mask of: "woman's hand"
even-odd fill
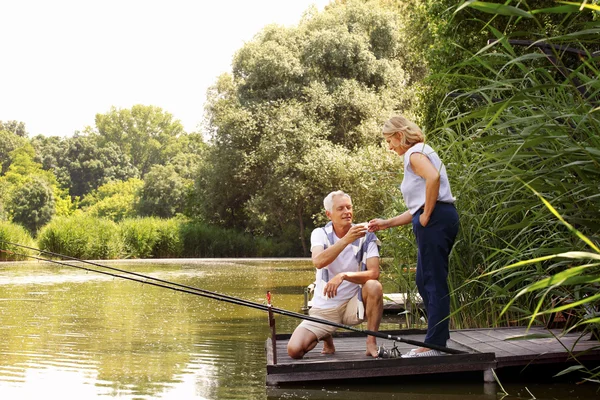
[[[375,232],[387,228],[386,220],[380,219],[373,219],[369,221],[368,226],[368,231],[371,232]]]

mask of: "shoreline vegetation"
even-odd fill
[[[22,227],[13,223],[0,221],[0,239],[39,249],[80,259],[112,260],[117,259],[220,258],[273,257],[292,257],[289,248],[275,239],[257,238],[250,234],[207,225],[203,223],[180,218],[164,219],[153,217],[145,217],[126,219],[116,223],[108,219],[78,215],[76,216],[56,218],[42,228],[35,239]],[[7,245],[5,249],[15,253],[0,253],[0,260],[23,260],[22,254],[34,254],[30,251],[16,246]]]

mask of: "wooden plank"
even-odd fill
[[[525,355],[532,355],[537,354],[535,351],[524,348],[515,344],[511,342],[490,342],[489,345],[495,349],[496,357],[505,357]]]
[[[452,332],[450,336],[450,340],[454,341],[454,342],[468,347],[470,344],[475,343],[480,343],[480,340],[478,339],[473,338],[461,332],[461,333]]]

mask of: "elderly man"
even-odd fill
[[[316,284],[312,307],[309,314],[314,317],[348,325],[356,325],[367,319],[367,330],[377,331],[381,320],[383,309],[383,295],[382,284],[378,281],[379,273],[379,241],[373,233],[368,233],[366,224],[353,224],[353,211],[351,197],[342,191],[334,191],[323,200],[326,214],[330,221],[325,227],[315,229],[311,236],[312,261],[316,269]],[[315,347],[318,341],[323,341],[322,354],[333,354],[335,350],[332,335],[336,328],[331,326],[305,320],[294,330],[287,347],[289,356],[298,360]],[[366,343],[366,356],[378,357],[376,337],[368,335]]]

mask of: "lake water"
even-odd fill
[[[485,385],[479,380],[465,381],[399,379],[395,382],[355,382],[351,384],[325,383],[268,389],[265,385],[265,341],[270,336],[266,312],[219,301],[44,262],[0,264],[0,399],[84,399],[109,397],[121,399],[371,399],[435,400],[450,399],[470,400],[487,399],[581,399],[600,398],[597,384],[508,383],[503,386],[510,395],[502,396],[497,385]],[[273,293],[275,307],[299,312],[303,302],[303,289],[315,276],[309,260],[172,260],[164,263],[126,262],[108,265],[264,304],[267,289]],[[300,320],[276,315],[278,333],[291,333]],[[399,329],[399,321],[387,318],[381,329]]]

